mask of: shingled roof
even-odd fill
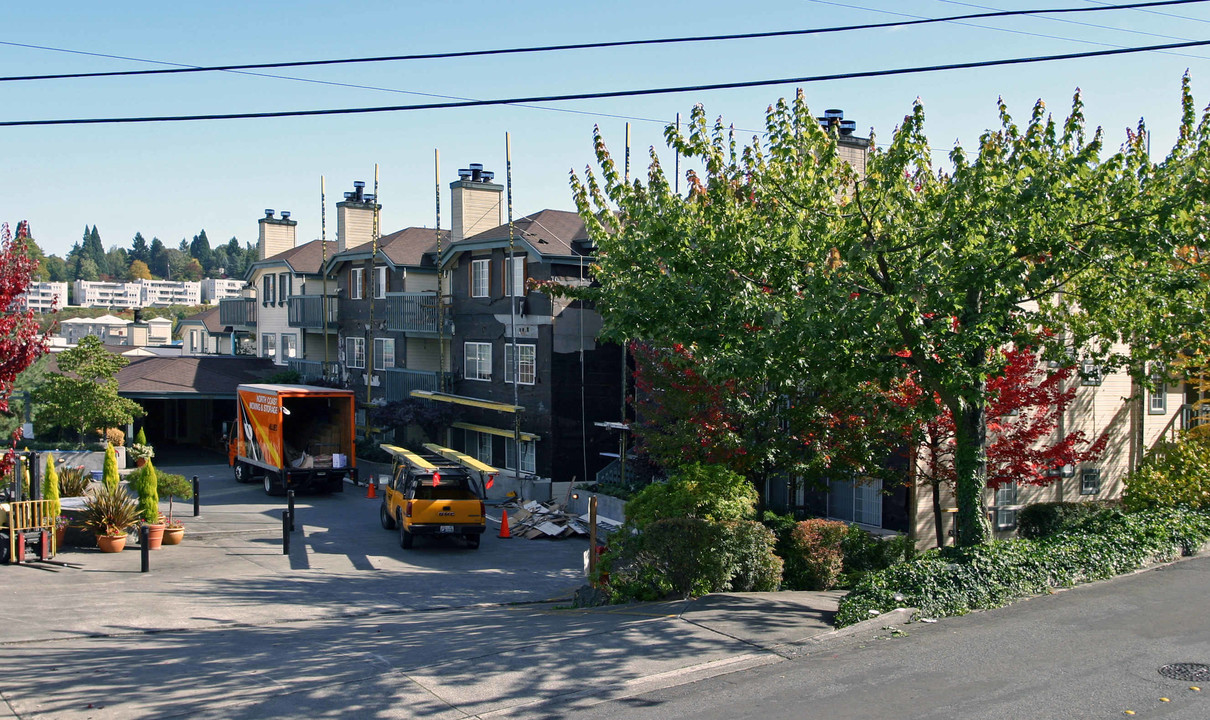
[[[587,241],[589,238],[583,221],[577,213],[563,210],[545,209],[514,221],[513,238],[523,239],[542,255],[569,256],[579,257],[586,254],[572,244],[578,241]],[[507,241],[509,236],[509,226],[505,224],[459,241],[458,245],[484,242]]]
[[[211,308],[186,318],[181,321],[181,325],[190,324],[202,324],[211,335],[224,334],[228,332],[220,321],[220,310],[218,306]]]
[[[267,358],[232,356],[203,356],[199,357],[155,357],[133,358],[129,364],[117,373],[120,396],[138,399],[167,398],[202,398],[235,399],[237,385],[262,381],[282,369]]]
[[[395,266],[414,266],[435,267],[433,256],[437,248],[437,231],[432,228],[408,227],[381,237],[378,243],[379,250]],[[373,248],[373,243],[369,242],[349,249],[337,256],[337,262],[346,257],[364,256],[368,257]],[[450,239],[450,230],[440,230],[443,246],[448,246]]]
[[[254,263],[249,268],[245,273],[245,277],[251,277],[254,268],[262,266],[284,263],[296,274],[316,274],[320,272],[325,253],[320,240],[313,240]],[[326,241],[326,257],[330,259],[336,252],[336,243],[332,241]]]

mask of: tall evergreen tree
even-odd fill
[[[239,278],[243,276],[245,266],[244,257],[244,251],[241,247],[236,237],[232,237],[226,245],[227,262],[226,273],[228,277]]]
[[[140,232],[136,232],[130,249],[129,257],[132,262],[137,260],[149,265],[151,260],[150,249],[147,242],[143,237]]]
[[[92,260],[96,264],[97,270],[100,275],[104,275],[109,273],[109,263],[97,227],[94,225],[84,240],[83,246],[86,258]]]
[[[203,228],[198,234],[194,236],[189,247],[189,252],[192,257],[198,260],[205,273],[209,274],[212,268],[212,250],[205,231]]]
[[[161,278],[165,277],[169,270],[168,263],[167,250],[164,243],[154,236],[150,244],[148,265],[152,273]]]

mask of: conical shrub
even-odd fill
[[[116,490],[119,484],[120,478],[118,470],[115,450],[111,444],[107,444],[104,461],[102,480],[106,487],[111,491]]]
[[[60,486],[58,474],[55,467],[53,454],[48,453],[46,457],[46,463],[43,481],[42,492],[44,500],[50,501],[50,512],[51,516],[56,518],[61,514],[60,491]]]

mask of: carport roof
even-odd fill
[[[117,373],[120,395],[134,399],[235,399],[237,385],[261,381],[282,369],[267,358],[220,356],[199,356],[195,357],[154,357],[132,358],[129,364]]]

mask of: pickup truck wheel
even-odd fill
[[[277,479],[276,473],[266,472],[263,479],[265,493],[270,496],[279,496],[284,494],[284,489],[281,484]]]
[[[251,468],[246,464],[242,462],[236,461],[233,472],[235,480],[240,483],[249,483],[252,479],[252,475]]]
[[[406,530],[402,518],[398,518],[397,520],[399,531],[400,543],[400,547],[404,549],[409,549],[412,547],[414,538],[412,534]]]
[[[380,521],[383,528],[387,530],[393,530],[397,527],[394,519],[389,512],[385,502],[380,505]]]
[[[467,546],[471,549],[478,549],[480,545],[481,536],[477,534],[473,534],[464,536],[467,543]]]

